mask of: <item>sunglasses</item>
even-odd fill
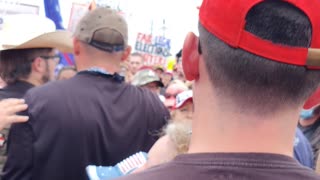
[[[56,55],[52,56],[40,56],[41,58],[46,60],[50,60],[50,59],[58,63],[60,62],[61,58],[59,55]]]

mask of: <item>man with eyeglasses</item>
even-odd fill
[[[60,59],[60,57],[56,55],[56,51],[51,48],[37,48],[35,49],[19,49],[5,50],[0,52],[0,68],[1,78],[6,82],[7,86],[0,90],[0,99],[13,98],[22,98],[26,92],[26,91],[35,86],[38,86],[46,83],[53,79],[55,66],[56,66]]]
[[[70,33],[63,31],[56,31],[53,22],[46,18],[30,15],[18,15],[14,16],[8,17],[2,33],[1,45],[0,50],[0,76],[7,85],[0,90],[0,100],[11,98],[23,98],[27,91],[33,87],[42,85],[54,79],[54,71],[57,64],[60,60],[60,56],[57,55],[58,50],[70,52],[72,49],[72,41]],[[0,171],[2,169],[7,157],[7,146],[10,142],[8,144],[10,124],[0,131]],[[23,21],[36,24],[41,27],[35,29],[33,25],[21,27],[19,27],[24,25]],[[13,34],[19,32],[19,35]],[[4,109],[10,107],[3,107]]]

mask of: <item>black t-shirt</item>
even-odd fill
[[[30,117],[29,122],[13,125],[9,134],[8,159],[3,172],[3,179],[16,179],[23,180],[27,179],[40,180],[83,180],[88,178],[85,172],[86,165],[99,165],[110,166],[139,151],[148,151],[158,138],[158,132],[166,123],[169,113],[156,95],[145,89],[135,87],[125,83],[121,83],[104,75],[89,72],[79,74],[68,80],[53,82],[31,90],[24,96],[29,107],[27,113]]]
[[[34,85],[24,81],[18,81],[16,82],[8,85],[0,90],[0,100],[6,99],[9,98],[21,98],[25,95],[28,90],[34,87]],[[8,134],[10,129],[10,126],[1,129],[0,132],[0,171],[2,171],[3,166],[6,161],[7,153]]]
[[[8,98],[21,98],[25,95],[27,91],[33,87],[35,86],[27,82],[23,81],[16,81],[18,82],[8,85],[0,90],[0,100]]]
[[[123,177],[117,180],[319,180],[320,177],[311,170],[302,166],[295,160],[293,158],[281,155],[271,154],[247,153],[209,153],[205,154],[189,154],[177,156],[174,160],[166,164],[149,169],[144,172]]]

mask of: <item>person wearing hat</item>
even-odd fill
[[[162,72],[162,77],[161,78],[163,83],[165,87],[169,87],[168,86],[173,79],[173,73],[168,71],[167,71],[163,73]]]
[[[188,90],[180,93],[176,96],[176,99],[174,107],[171,114],[171,118],[178,121],[181,120],[192,120],[193,112],[193,94],[192,90]]]
[[[149,89],[151,91],[157,95],[163,103],[165,101],[165,97],[161,95],[160,94],[160,88],[163,87],[163,84],[160,79],[157,75],[151,68],[146,68],[148,69],[142,69],[137,72],[134,76],[131,83],[132,85]]]
[[[4,18],[3,28],[1,32],[0,61],[0,75],[7,85],[0,90],[0,100],[8,98],[22,98],[28,90],[36,86],[42,85],[53,79],[55,67],[59,61],[60,57],[56,55],[57,49],[64,52],[72,52],[72,42],[71,33],[64,31],[56,31],[54,23],[49,19],[47,18],[29,14],[18,14],[16,15],[9,15]],[[4,142],[5,143],[0,143],[0,166],[1,171],[6,159],[7,145],[8,143],[9,145],[8,136],[10,125],[0,131],[0,135]]]
[[[311,169],[301,166],[293,157],[294,138],[300,111],[305,101],[320,84],[320,18],[319,14],[320,0],[287,0],[283,1],[253,0],[240,1],[236,0],[204,0],[199,10],[199,38],[193,32],[187,35],[183,48],[183,68],[187,80],[194,80],[193,90],[194,112],[193,116],[191,142],[187,154],[177,156],[173,161],[140,173],[120,178],[118,180],[138,180],[145,179],[160,180],[164,179],[169,180],[201,180],[214,179],[225,180],[229,179],[290,180],[320,180],[319,176]]]
[[[20,98],[32,87],[41,85],[49,81],[54,79],[54,69],[60,58],[57,54],[57,50],[64,52],[72,52],[72,35],[70,32],[61,30],[56,31],[54,22],[47,18],[30,14],[18,14],[16,15],[9,15],[4,18],[3,28],[0,35],[1,36],[0,55],[0,75],[7,85],[2,89],[0,91],[0,99],[11,98]]]
[[[164,68],[160,65],[156,65],[158,66],[154,66],[154,68],[153,68],[155,72],[158,76],[161,80],[161,78],[163,73],[164,73]]]
[[[153,135],[166,124],[170,114],[155,94],[147,90],[125,83],[123,77],[119,75],[121,63],[128,59],[131,49],[128,43],[128,29],[126,20],[115,10],[101,7],[88,12],[79,22],[73,35],[73,46],[76,65],[78,72],[74,77],[63,81],[55,81],[44,86],[31,89],[24,97],[29,107],[25,113],[30,115],[29,122],[13,125],[10,138],[11,142],[8,149],[8,159],[4,170],[2,179],[62,180],[84,180],[88,178],[85,171],[87,165],[94,164],[107,166],[115,164],[121,160],[136,152],[149,150],[158,138]],[[27,139],[24,135],[30,135]]]
[[[168,86],[165,92],[165,98],[166,98],[164,103],[167,108],[171,110],[173,110],[176,103],[176,98],[179,93],[183,92],[188,90],[188,88],[182,81],[178,80],[173,80]]]

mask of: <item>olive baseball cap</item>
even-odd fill
[[[152,82],[156,82],[157,83],[159,87],[163,87],[163,84],[160,79],[155,72],[151,69],[143,69],[139,71],[134,75],[132,82],[132,85],[139,86],[143,86],[147,84]]]
[[[128,41],[128,28],[126,20],[116,11],[110,8],[101,7],[94,10],[88,12],[79,22],[74,33],[74,37],[81,41],[101,50],[111,53],[111,52],[120,51],[124,50],[126,48]]]

